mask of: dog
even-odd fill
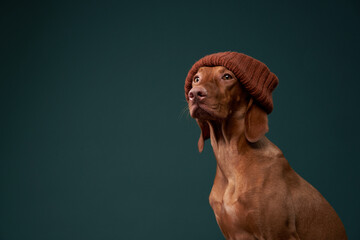
[[[185,87],[190,115],[196,120],[201,130],[198,146],[200,152],[203,152],[204,142],[209,137],[217,163],[216,174],[209,198],[209,202],[213,210],[218,224],[225,238],[230,240],[268,240],[272,239],[331,240],[343,240],[347,239],[343,224],[333,208],[315,188],[296,173],[290,166],[280,149],[264,136],[268,129],[268,111],[244,87],[240,82],[237,76],[247,74],[243,72],[250,69],[247,65],[241,74],[233,72],[221,64],[223,60],[221,55],[217,63],[200,65],[187,75],[190,80]]]

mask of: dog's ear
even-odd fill
[[[202,121],[198,119],[196,119],[197,122],[201,130],[200,136],[198,142],[198,149],[200,153],[203,151],[204,145],[204,141],[209,138],[210,138],[210,130],[207,122],[206,121]]]
[[[251,98],[249,102],[245,118],[245,134],[246,138],[249,142],[254,143],[260,140],[268,131],[269,130],[268,123],[267,113]]]

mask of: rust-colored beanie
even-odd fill
[[[189,101],[188,94],[192,87],[192,79],[199,69],[200,67],[207,66],[223,66],[234,73],[236,77],[248,92],[264,109],[268,114],[272,112],[273,109],[272,92],[278,84],[278,79],[274,73],[270,72],[269,68],[263,63],[251,57],[241,53],[233,52],[220,52],[203,57],[194,64],[188,73],[185,83],[185,92],[186,100]]]

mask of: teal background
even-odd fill
[[[184,81],[188,70],[195,61],[207,54],[229,50],[246,53],[264,62],[279,77],[280,83],[273,96],[275,108],[269,117],[271,131],[266,135],[282,150],[294,169],[320,191],[334,207],[345,225],[349,239],[360,239],[359,220],[360,185],[359,140],[359,100],[360,6],[358,1],[328,1],[318,2],[264,1],[142,2],[98,1],[58,1],[2,3],[0,9],[1,44],[0,85],[0,240],[28,239],[223,239],[208,202],[208,197],[214,177],[216,164],[210,144],[206,143],[204,153],[197,153],[198,127],[183,109],[186,105],[183,89]]]

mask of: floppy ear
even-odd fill
[[[245,120],[245,134],[246,138],[249,142],[254,143],[260,140],[268,131],[269,130],[268,123],[267,113],[252,99],[251,98],[248,105],[248,109],[246,113]]]
[[[210,137],[210,130],[207,122],[196,119],[197,122],[201,130],[200,136],[198,142],[198,149],[200,153],[203,151],[204,145],[204,141]]]

